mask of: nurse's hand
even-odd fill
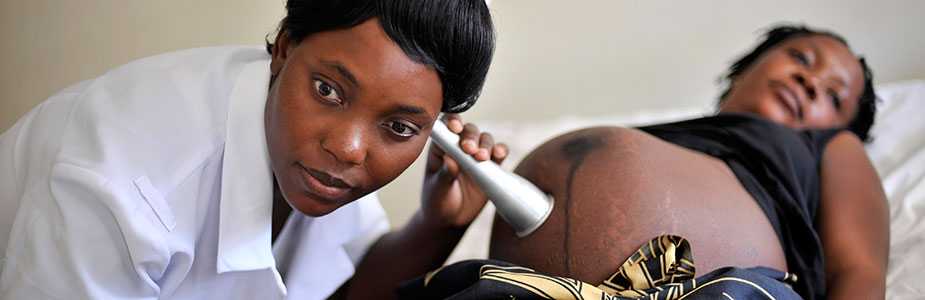
[[[422,194],[422,211],[427,221],[450,227],[465,227],[473,221],[487,202],[487,198],[476,183],[460,171],[459,165],[438,146],[431,144],[428,156]],[[448,128],[453,132],[460,135],[459,145],[464,152],[470,155],[477,161],[485,161],[490,159],[500,165],[509,153],[506,145],[495,143],[491,134],[479,131],[478,127],[472,123],[464,124],[457,114],[447,114],[444,119]]]

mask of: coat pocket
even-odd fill
[[[133,180],[133,182],[136,188],[148,205],[153,211],[162,225],[163,225],[168,232],[172,231],[176,227],[176,222],[172,211],[160,192],[154,188],[149,179],[145,176],[141,176]]]

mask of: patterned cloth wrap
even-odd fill
[[[468,260],[449,265],[407,282],[398,291],[401,299],[601,299],[657,299],[661,300],[700,299],[803,299],[788,286],[797,280],[796,276],[773,269],[763,267],[747,268],[725,267],[694,279],[695,269],[691,251],[688,241],[678,236],[662,235],[651,240],[625,261],[615,274],[601,284],[596,286],[574,279],[540,274],[530,269],[495,260]]]

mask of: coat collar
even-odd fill
[[[265,132],[264,113],[267,99],[270,73],[268,56],[256,61],[249,62],[242,67],[231,93],[226,126],[226,136],[222,167],[219,230],[216,266],[218,273],[270,269],[274,273],[281,292],[285,294],[285,288],[276,268],[271,246],[272,188],[272,174]]]

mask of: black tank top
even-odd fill
[[[820,202],[820,163],[825,146],[841,129],[796,131],[756,116],[744,114],[722,114],[715,116],[638,128],[668,142],[712,156],[724,161],[755,200],[767,216],[778,236],[785,252],[789,272],[799,276],[794,289],[806,299],[824,299],[826,292],[823,249],[817,230],[817,219]]]

